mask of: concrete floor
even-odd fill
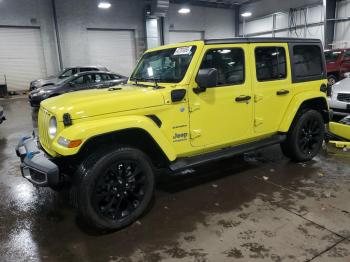
[[[201,167],[194,174],[173,178],[161,178],[158,183],[158,188],[153,206],[147,214],[133,225],[121,231],[107,234],[103,234],[89,230],[76,218],[74,210],[68,203],[67,192],[57,193],[45,188],[37,189],[21,177],[19,169],[19,161],[15,155],[14,148],[19,138],[30,133],[35,125],[36,115],[23,99],[0,102],[4,106],[8,120],[0,128],[0,261],[187,261],[290,261],[350,261],[350,157],[335,155],[328,155],[324,152],[312,162],[301,164],[292,163],[283,157],[277,146],[246,156],[244,160],[240,157]]]

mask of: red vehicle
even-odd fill
[[[334,84],[347,76],[343,75],[347,72],[350,72],[350,48],[345,48],[347,49],[337,49],[329,50],[325,51],[325,54],[327,70],[328,84],[333,85]]]

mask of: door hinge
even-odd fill
[[[254,126],[256,127],[261,125],[262,123],[263,125],[263,119],[261,118],[255,118],[254,121]]]
[[[263,99],[263,95],[256,94],[254,97],[254,99],[255,103],[261,101]]]
[[[190,134],[190,138],[193,139],[194,139],[201,136],[201,130],[197,129],[195,130],[191,130]]]
[[[191,105],[190,108],[190,112],[193,112],[200,109],[200,103],[195,103]]]

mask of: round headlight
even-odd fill
[[[51,117],[49,124],[49,128],[48,132],[51,139],[52,139],[56,136],[57,130],[57,121],[55,117]]]

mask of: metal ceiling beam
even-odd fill
[[[211,7],[218,8],[233,8],[238,5],[236,4],[227,4],[223,2],[218,1],[218,2],[205,1],[197,0],[190,0],[186,1],[182,0],[172,0],[169,2],[176,4],[187,4],[195,6]],[[237,2],[239,2],[238,0]]]

